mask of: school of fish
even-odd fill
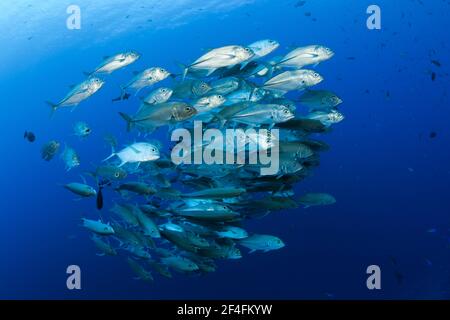
[[[119,256],[128,263],[135,277],[152,283],[155,274],[171,279],[173,271],[184,274],[201,274],[215,272],[219,260],[240,259],[244,252],[267,252],[284,248],[285,242],[267,230],[256,233],[246,228],[246,220],[263,217],[276,211],[334,204],[336,200],[332,195],[325,193],[308,193],[296,196],[295,185],[307,177],[320,163],[320,154],[330,148],[325,142],[317,140],[317,136],[331,132],[331,127],[345,118],[338,108],[343,102],[334,92],[313,88],[324,81],[324,77],[314,70],[315,66],[332,58],[334,53],[331,49],[318,45],[299,47],[279,56],[272,55],[281,46],[276,40],[261,40],[248,45],[229,45],[209,50],[188,64],[179,64],[174,73],[160,66],[152,66],[140,72],[135,72],[132,78],[121,86],[118,98],[112,98],[112,103],[135,105],[135,113],[119,112],[124,124],[124,129],[137,141],[121,148],[113,135],[105,135],[105,139],[111,146],[112,152],[106,154],[93,171],[88,163],[83,167],[76,150],[63,142],[53,140],[46,143],[41,150],[42,159],[50,162],[59,152],[67,170],[80,170],[81,180],[69,182],[63,187],[80,198],[95,198],[98,211],[82,218],[81,225],[89,232],[99,255]],[[213,128],[223,132],[228,129],[267,128],[265,139],[249,136],[254,143],[245,145],[249,153],[255,145],[262,149],[269,149],[272,142],[271,130],[279,129],[279,171],[272,175],[261,175],[259,164],[236,163],[230,164],[174,164],[170,155],[175,142],[161,142],[152,138],[152,132],[165,126],[169,133],[178,128],[193,129],[194,121],[202,121],[202,131]],[[143,57],[138,52],[131,51],[104,58],[98,66],[85,73],[87,79],[74,87],[58,102],[47,102],[53,114],[64,108],[73,109],[103,88],[108,77],[117,70],[127,67]],[[80,121],[73,124],[73,134],[83,141],[102,128],[92,129],[86,122]],[[104,199],[103,191],[106,187],[115,194],[114,199]],[[35,139],[25,132],[30,142]]]

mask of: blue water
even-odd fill
[[[304,6],[297,6],[298,0],[225,1],[117,1],[57,0],[40,2],[19,0],[0,2],[0,85],[1,109],[0,262],[0,298],[64,298],[83,299],[106,298],[185,299],[208,298],[336,299],[419,298],[449,299],[450,295],[449,201],[448,196],[450,185],[449,84],[448,1],[376,0],[382,11],[382,30],[369,31],[366,26],[366,10],[373,0],[307,1]],[[131,72],[149,66],[161,66],[178,73],[175,61],[191,62],[207,49],[230,44],[248,44],[266,37],[281,42],[280,54],[295,46],[323,44],[337,52],[334,58],[316,67],[326,80],[317,87],[334,91],[345,101],[340,110],[347,116],[331,133],[322,137],[333,148],[322,155],[320,167],[297,187],[297,192],[329,192],[337,198],[336,205],[278,212],[247,224],[249,230],[280,236],[287,245],[284,249],[264,254],[245,254],[243,259],[219,262],[218,271],[204,276],[175,275],[173,279],[157,277],[153,285],[135,280],[125,261],[118,257],[99,257],[87,232],[80,227],[80,216],[96,218],[95,200],[73,201],[74,196],[59,185],[78,180],[81,169],[66,172],[59,158],[47,163],[40,158],[41,145],[52,138],[67,143],[79,152],[84,170],[91,168],[111,152],[103,140],[103,133],[114,133],[122,145],[133,141],[136,135],[127,133],[117,111],[132,113],[138,102],[111,104],[111,98],[118,95],[118,85],[130,79]],[[144,55],[136,64],[108,76],[106,86],[74,111],[61,110],[51,119],[44,101],[61,99],[71,85],[84,80],[82,72],[92,70],[104,56],[133,49]],[[66,267],[71,264],[80,265],[82,272],[82,290],[69,291],[66,287]],[[66,8],[73,3],[82,7],[82,30],[67,30],[66,25]],[[93,135],[83,143],[70,134],[73,123],[82,119],[93,127]],[[381,266],[381,290],[368,291],[366,267],[373,264]],[[33,131],[38,139],[32,145],[21,138],[25,130]],[[401,284],[395,277],[399,272],[404,276]],[[436,81],[431,80],[431,71],[437,73]],[[441,67],[432,64],[430,60],[439,60]],[[106,190],[105,199],[114,195]],[[438,134],[430,139],[431,131]]]

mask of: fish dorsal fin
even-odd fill
[[[137,75],[141,72],[137,71],[133,71],[133,73],[132,71],[133,75]]]
[[[68,86],[70,87],[68,88],[72,89],[76,87],[76,85],[74,84]]]
[[[103,60],[106,60],[110,58],[110,56],[103,56]]]

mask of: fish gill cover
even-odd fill
[[[345,118],[337,109],[343,101],[331,91],[312,89],[325,79],[311,68],[332,58],[335,52],[325,46],[307,44],[283,52],[277,40],[263,39],[249,44],[238,43],[205,50],[197,59],[174,68],[153,65],[144,52],[125,50],[103,58],[94,69],[84,72],[86,79],[74,86],[57,102],[47,101],[52,117],[76,108],[93,95],[102,94],[102,89],[118,69],[126,68],[139,60],[147,66],[121,85],[116,96],[111,96],[111,104],[120,105],[123,127],[114,132],[101,132],[101,127],[93,129],[103,134],[112,151],[105,159],[92,165],[94,159],[80,159],[75,149],[64,142],[65,138],[45,143],[42,148],[42,158],[49,162],[59,153],[67,171],[78,170],[81,180],[69,182],[63,187],[81,198],[96,198],[96,207],[82,218],[82,225],[89,233],[100,255],[117,256],[126,261],[138,279],[154,281],[154,273],[171,279],[173,271],[185,274],[211,273],[217,270],[219,260],[241,259],[246,252],[267,252],[283,248],[286,244],[278,236],[270,234],[270,230],[252,230],[246,227],[246,222],[280,210],[336,203],[334,197],[326,193],[295,194],[294,185],[301,183],[320,163],[320,154],[330,147],[318,138],[330,132],[332,126]],[[93,131],[87,122],[79,121],[73,124],[73,133],[83,144]],[[165,130],[166,140],[155,140],[153,133],[161,128]],[[125,142],[115,139],[120,132],[127,132],[126,146],[118,147]],[[114,190],[114,196],[104,197],[104,189]]]

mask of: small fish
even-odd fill
[[[120,53],[115,55],[111,57],[105,57],[103,62],[92,72],[85,72],[85,75],[90,76],[94,74],[110,74],[115,71],[131,64],[138,60],[141,56],[137,52],[129,51],[130,52]]]
[[[293,68],[299,69],[309,65],[316,65],[320,63],[330,59],[334,56],[334,52],[330,49],[326,47],[318,45],[309,45],[311,46],[301,47],[297,48],[291,51],[287,54],[278,62],[274,66],[288,67]],[[309,12],[309,16],[311,15]]]
[[[250,253],[252,253],[259,250],[264,252],[268,252],[274,250],[282,249],[285,245],[282,240],[274,236],[268,235],[261,235],[255,234],[244,239],[239,240],[238,242],[240,245],[250,249]]]
[[[148,236],[154,238],[160,238],[161,236],[157,226],[152,219],[141,211],[138,207],[134,207],[134,213],[137,219],[139,224],[142,228],[145,236]]]
[[[243,239],[247,237],[248,237],[248,235],[247,231],[241,228],[232,226],[223,226],[219,231],[215,231],[216,235],[222,238],[237,239]]]
[[[117,254],[117,252],[107,241],[103,240],[103,238],[94,233],[91,238],[95,245],[101,252],[102,253],[96,255],[102,256],[107,255],[112,256],[116,256]]]
[[[146,97],[143,100],[144,103],[152,105],[157,104],[163,103],[168,101],[172,95],[174,91],[170,88],[161,87],[153,91]]]
[[[198,112],[195,108],[183,102],[165,102],[167,103],[158,104],[151,108],[144,108],[132,117],[119,111],[119,115],[127,122],[127,131],[129,131],[135,127],[139,130],[148,133],[153,132],[156,128],[172,124],[186,120],[194,116]]]
[[[105,224],[99,220],[98,221],[82,218],[83,225],[82,226],[91,231],[97,234],[102,235],[112,235],[114,234],[114,230],[109,223]]]
[[[336,199],[331,195],[326,193],[308,193],[298,199],[300,200],[298,200],[300,204],[304,205],[305,208],[316,206],[332,205],[332,204],[336,203]]]
[[[58,109],[62,107],[71,107],[75,108],[77,105],[91,96],[103,87],[104,81],[98,78],[92,77],[75,86],[72,86],[72,90],[59,102],[57,104],[47,101],[46,103],[52,108],[52,113]]]
[[[432,72],[431,75],[431,80],[434,81],[436,80],[437,76],[438,75],[434,72]]]
[[[143,71],[139,73],[136,73],[134,78],[129,82],[125,85],[121,86],[122,93],[121,96],[123,98],[126,93],[126,91],[130,89],[135,91],[136,95],[141,89],[151,86],[165,79],[170,76],[170,73],[166,70],[162,68],[158,67],[153,67]]]
[[[321,75],[314,71],[301,69],[303,70],[286,71],[272,78],[265,82],[261,88],[271,90],[279,91],[283,93],[294,90],[302,90],[307,88],[318,84],[324,80]]]
[[[88,125],[84,122],[76,122],[73,128],[74,132],[74,135],[79,137],[80,138],[86,138],[90,135],[92,131]]]
[[[211,50],[202,56],[192,63],[186,66],[182,65],[183,71],[183,80],[189,71],[204,70],[208,70],[206,75],[208,76],[217,69],[223,67],[227,67],[235,65],[243,62],[248,60],[254,56],[253,51],[249,48],[235,45],[231,45],[218,48]]]
[[[167,257],[161,258],[161,263],[162,263],[173,269],[178,272],[184,273],[185,272],[191,272],[199,270],[199,267],[192,261],[184,257],[178,256],[170,256],[172,257]]]
[[[234,77],[228,77],[216,80],[215,80],[210,83],[211,92],[209,93],[224,95],[224,96],[238,89],[240,84],[240,80],[238,78]]]
[[[56,155],[60,147],[60,143],[54,140],[52,140],[44,145],[41,150],[41,155],[44,160],[49,161]]]
[[[36,140],[35,134],[34,133],[29,131],[25,131],[24,135],[24,139],[25,139],[32,143]]]
[[[335,108],[343,102],[338,96],[333,93],[329,91],[323,90],[306,90],[304,94],[299,98],[299,102],[307,107],[312,111],[329,111],[334,108]]]
[[[106,166],[101,166],[97,167],[95,172],[89,173],[91,175],[96,178],[97,177],[101,177],[106,179],[115,181],[117,180],[121,180],[126,178],[128,174],[127,173],[124,169],[115,166],[109,165],[104,165]]]
[[[431,60],[431,63],[438,67],[441,67],[441,63],[437,60]]]
[[[136,279],[145,281],[146,282],[152,282],[154,281],[153,277],[150,272],[144,269],[144,267],[135,260],[129,257],[128,256],[127,261],[127,262],[130,267],[137,277]]]
[[[290,109],[286,107],[281,105],[269,104],[258,104],[245,109],[235,114],[230,118],[228,120],[249,125],[258,126],[262,124],[266,124],[271,125],[288,121],[294,118],[294,115]]]
[[[225,96],[219,95],[211,95],[209,96],[203,97],[198,100],[194,103],[194,107],[197,111],[197,114],[204,113],[208,112],[224,104],[226,100]]]
[[[104,187],[100,186],[99,187],[96,199],[96,206],[98,210],[102,210],[104,202],[103,199],[103,191],[102,193],[103,188]]]
[[[321,121],[320,122],[327,127],[332,126],[330,125],[336,124],[344,120],[345,119],[344,115],[339,112],[335,110],[331,110],[330,112],[316,111],[312,113],[308,114],[307,118],[309,119]]]
[[[62,154],[61,153],[61,158],[65,164],[66,171],[69,171],[74,168],[79,166],[80,164],[80,160],[78,155],[74,149],[66,145],[64,150]]]
[[[126,147],[118,152],[112,151],[111,155],[104,159],[103,161],[106,161],[110,159],[116,155],[121,161],[119,168],[128,163],[139,163],[143,162],[152,161],[159,159],[160,155],[158,148],[153,144],[142,142],[134,143]]]
[[[185,99],[188,98],[199,98],[207,94],[212,88],[209,84],[203,81],[194,79],[195,80],[186,80],[182,82],[178,83],[174,86],[172,96],[175,98]]]
[[[254,53],[254,57],[249,60],[258,59],[268,55],[274,51],[278,48],[280,44],[276,41],[274,40],[267,39],[263,40],[257,41],[248,46],[253,52]]]
[[[437,133],[433,131],[434,132],[430,132],[429,136],[432,140],[433,139],[437,137]]]
[[[64,188],[82,197],[92,197],[97,196],[97,194],[96,190],[92,187],[88,185],[81,183],[69,183],[65,185],[64,184]]]

